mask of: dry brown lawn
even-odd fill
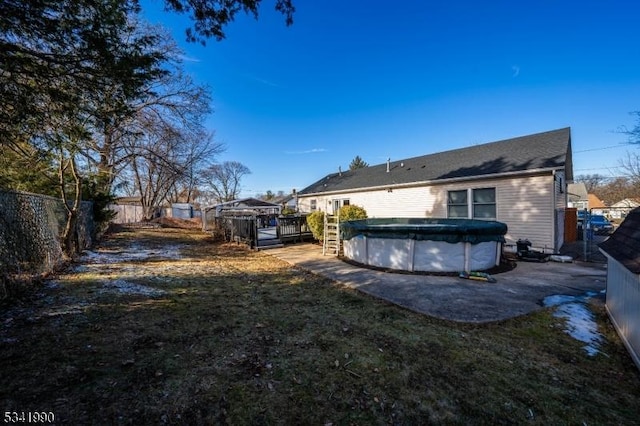
[[[196,229],[124,229],[109,235],[94,252],[60,274],[0,308],[0,398],[4,412],[53,412],[58,424],[365,424],[637,424],[640,418],[640,376],[610,324],[601,304],[591,304],[605,341],[598,356],[588,356],[579,343],[565,333],[561,319],[554,317],[550,309],[507,321],[483,325],[465,325],[426,317],[375,299],[290,266],[262,252],[251,252],[242,246],[217,243]]]

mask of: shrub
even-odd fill
[[[315,211],[307,216],[307,223],[312,232],[315,239],[319,240],[323,240],[324,224],[324,213],[321,211]]]
[[[307,223],[312,232],[315,239],[322,241],[324,237],[324,212],[320,211],[315,211],[307,216]],[[338,212],[339,221],[341,222],[350,220],[365,219],[367,218],[367,214],[363,207],[355,205],[347,205],[340,208]]]
[[[356,205],[345,205],[340,208],[338,214],[340,223],[341,222],[352,220],[365,219],[367,218],[367,214],[364,208]]]

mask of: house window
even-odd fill
[[[316,199],[311,199],[310,202],[310,207],[311,211],[316,211],[317,209]]]
[[[447,205],[449,218],[467,218],[471,217],[475,219],[496,219],[496,203],[495,188],[480,188],[478,189],[469,189],[452,191],[448,191]]]
[[[483,188],[481,189],[473,189],[473,219],[496,219],[496,205],[495,188]]]
[[[468,218],[468,190],[459,190],[457,191],[448,191],[448,218]]]
[[[350,203],[349,199],[334,199],[333,202],[333,212],[334,214],[338,214],[340,208],[343,206],[349,205]]]

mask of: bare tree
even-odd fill
[[[152,219],[160,206],[166,201],[175,200],[175,195],[185,191],[191,194],[194,188],[199,169],[222,151],[222,145],[214,143],[211,135],[204,132],[198,123],[191,123],[192,126],[173,126],[153,115],[147,115],[139,119],[144,131],[136,138],[129,139],[130,143],[125,149],[126,156],[130,159],[125,170],[130,182],[130,191],[133,195],[138,196],[143,207],[143,215],[146,220]]]
[[[640,145],[640,111],[635,111],[630,113],[636,117],[636,124],[630,129],[623,125],[619,130],[619,132],[628,136],[628,143],[632,144],[636,144]]]
[[[243,177],[251,173],[250,169],[241,163],[236,161],[228,161],[218,164],[214,164],[205,169],[202,174],[203,182],[211,191],[213,196],[217,202],[222,202],[231,201],[238,198],[241,188],[240,184]]]
[[[625,176],[630,180],[632,184],[636,186],[640,186],[640,155],[636,152],[627,152],[626,157],[621,159],[619,162],[621,168],[624,172]],[[640,187],[639,190],[640,193]]]
[[[195,84],[191,78],[183,72],[181,58],[182,53],[168,33],[159,27],[138,23],[133,29],[136,38],[149,37],[156,41],[152,48],[148,48],[147,54],[155,59],[162,67],[161,71],[156,70],[138,91],[127,96],[120,96],[116,88],[97,94],[93,101],[98,105],[92,142],[85,152],[87,159],[99,176],[105,192],[111,190],[121,171],[127,167],[132,159],[130,150],[124,150],[125,145],[131,146],[131,142],[149,130],[148,123],[153,120],[163,122],[168,126],[176,128],[192,126],[192,123],[202,123],[203,117],[211,112],[210,104],[211,100],[207,88]]]
[[[618,177],[612,179],[598,189],[595,193],[605,204],[610,205],[626,198],[636,198],[640,196],[640,188],[636,183],[635,186],[630,179],[626,177]]]
[[[584,175],[580,175],[575,178],[576,182],[580,182],[585,184],[586,189],[588,193],[593,193],[599,188],[606,183],[609,178],[605,176],[598,174],[588,174]]]
[[[182,202],[191,203],[202,194],[201,187],[203,183],[202,174],[213,158],[220,154],[225,150],[222,144],[213,142],[213,135],[202,131],[191,135],[189,140],[183,148],[185,152],[185,166],[182,175],[171,189],[168,195],[168,201],[175,202]]]

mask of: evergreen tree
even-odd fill
[[[351,162],[349,166],[349,170],[354,170],[367,167],[370,165],[362,159],[358,154]]]

